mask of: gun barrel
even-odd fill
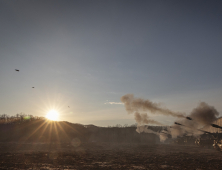
[[[174,122],[174,124],[182,126],[185,126],[181,124],[179,124],[181,123]]]
[[[212,134],[211,132],[206,131],[198,129],[195,130],[197,130],[205,133]],[[178,125],[190,128],[193,129],[191,127],[183,125],[179,123],[175,122],[176,125]]]
[[[211,124],[211,126],[217,128],[222,129],[222,127],[218,125],[214,124]]]
[[[214,124],[211,124],[212,127],[222,129],[222,127],[218,125]],[[190,117],[186,117],[186,119],[190,120],[194,120]],[[178,125],[179,125],[179,124],[178,123]]]
[[[192,120],[192,118],[190,117],[185,117],[187,118],[185,119]]]

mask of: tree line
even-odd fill
[[[19,123],[28,121],[39,120],[45,120],[45,117],[34,116],[29,114],[22,113],[18,113],[15,115],[10,115],[4,114],[0,115],[0,124],[6,124]]]

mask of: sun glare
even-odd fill
[[[59,114],[56,110],[51,110],[47,113],[46,118],[50,120],[57,121],[58,120]]]

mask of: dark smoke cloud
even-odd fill
[[[195,136],[198,136],[204,133],[204,132],[199,131],[198,129],[200,129],[204,127],[208,127],[216,120],[219,115],[219,112],[212,106],[211,106],[204,102],[201,102],[197,107],[193,109],[189,116],[190,118],[191,116],[192,120],[182,119],[184,120],[178,120],[178,122],[185,126],[172,125],[171,132],[173,138],[175,138],[178,136],[182,136],[188,133],[189,133]]]
[[[149,111],[154,114],[155,113],[156,113],[169,116],[169,115],[175,117],[182,118],[186,117],[184,115],[184,113],[176,112],[174,112],[168,109],[164,108],[161,107],[160,104],[152,102],[148,100],[146,100],[139,98],[134,98],[134,95],[132,94],[128,94],[121,97],[121,100],[124,104],[127,112],[129,113],[136,112],[140,110],[147,111]]]
[[[135,112],[135,114],[134,114],[136,122],[140,125],[149,124],[164,125],[159,122],[154,120],[149,119],[148,115],[147,114],[147,113],[140,114],[139,112]]]
[[[216,120],[219,115],[219,113],[213,106],[209,106],[207,103],[203,102],[201,102],[198,107],[194,108],[190,115],[191,118],[196,122],[197,122],[202,125],[208,125],[212,123]]]

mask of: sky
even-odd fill
[[[145,0],[96,0],[92,1],[88,0],[22,0],[18,1],[0,0],[0,114],[14,115],[18,113],[30,114],[36,116],[45,116],[49,110],[56,109],[60,114],[58,119],[74,123],[91,124],[99,126],[113,126],[117,124],[126,124],[130,125],[135,123],[133,115],[128,115],[120,99],[124,94],[130,94],[159,103],[172,110],[184,112],[188,114],[202,101],[214,106],[221,114],[222,110],[222,81],[221,77],[222,69],[222,2],[218,0],[211,1],[207,0]],[[150,115],[164,124],[172,124],[175,118]],[[15,69],[21,70],[17,73]]]

